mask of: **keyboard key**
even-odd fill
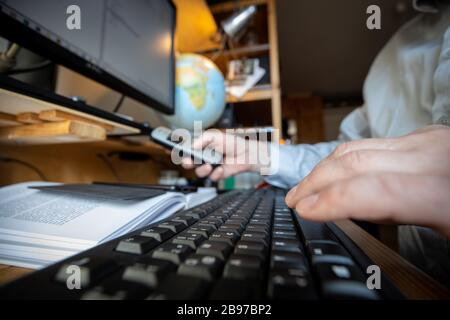
[[[256,242],[254,241],[250,241],[240,240],[236,245],[236,249],[249,250],[257,250],[262,251],[265,253],[267,253],[267,246],[261,243]]]
[[[258,258],[263,261],[267,260],[267,256],[265,252],[265,250],[260,250],[244,249],[236,247],[234,251],[235,254],[240,254],[245,255],[254,256]]]
[[[240,226],[241,231],[242,230],[244,229],[246,224],[247,224],[245,220],[241,219],[235,219],[229,218],[231,219],[228,219],[226,223],[228,224],[226,225],[236,225]]]
[[[220,227],[222,228],[220,229],[227,229],[231,230],[233,229],[237,231],[240,235],[243,232],[244,228],[241,224],[237,223],[228,223],[228,221]]]
[[[74,272],[70,270],[74,265],[79,267],[80,271],[80,285],[81,289],[85,289],[95,283],[103,277],[115,271],[119,267],[112,260],[103,258],[93,257],[86,257],[78,260],[72,261],[61,266],[57,273],[56,272],[55,280],[62,283],[66,284],[67,278]]]
[[[187,245],[193,249],[196,249],[201,243],[207,239],[207,238],[202,235],[197,233],[192,233],[184,232],[172,239],[172,243],[177,244],[183,244]]]
[[[196,208],[191,211],[193,213],[199,214],[201,219],[202,218],[203,218],[207,216],[211,211],[211,210],[212,209],[208,210],[201,208]],[[185,214],[188,215],[189,215],[189,213]]]
[[[163,242],[167,240],[172,237],[175,233],[171,230],[166,228],[152,227],[154,228],[148,228],[141,232],[141,236],[150,237],[155,239],[160,242]]]
[[[269,228],[268,227],[260,226],[256,225],[248,224],[245,230],[245,231],[252,232],[268,232],[269,230]]]
[[[155,239],[150,237],[138,236],[133,236],[128,238],[127,238],[120,241],[115,250],[120,252],[134,254],[141,254],[145,253],[149,251],[158,245],[159,245],[159,241]]]
[[[288,223],[274,223],[273,226],[274,229],[278,229],[276,228],[283,229],[285,228],[290,229],[290,228],[294,229],[294,226],[292,224]]]
[[[264,242],[267,246],[268,237],[269,237],[267,233],[259,232],[244,232],[242,235],[241,239],[247,241],[253,241]]]
[[[192,218],[199,219],[204,218],[208,213],[204,210],[195,209],[187,212],[184,212],[184,215],[194,217]]]
[[[121,300],[130,299],[134,300],[139,299],[143,299],[149,295],[153,291],[148,287],[134,282],[122,281],[119,279],[114,279],[114,280],[96,287],[83,294],[81,298],[83,300]]]
[[[298,240],[297,236],[295,235],[275,235],[272,237],[273,241],[277,241],[290,240]]]
[[[188,229],[186,232],[189,233],[195,233],[203,235],[206,239],[207,238],[216,230],[211,226],[209,225],[197,224]]]
[[[380,298],[374,290],[369,290],[366,285],[365,279],[360,270],[353,266],[344,264],[324,263],[318,263],[313,266],[320,281],[320,287],[324,297],[332,299],[367,299],[371,300]]]
[[[177,273],[184,275],[203,278],[204,279],[210,281],[217,277],[220,273],[223,266],[223,262],[218,258],[214,256],[194,254],[185,260],[180,266]]]
[[[337,263],[353,265],[354,264],[352,259],[343,247],[339,244],[335,242],[331,241],[309,241],[307,247],[313,264],[322,262]]]
[[[295,232],[290,232],[280,231],[278,232],[273,232],[272,234],[272,238],[278,240],[297,240],[297,233]]]
[[[96,300],[94,301],[103,300],[125,300],[126,298],[126,293],[123,291],[119,291],[112,293],[105,293],[103,288],[101,287],[96,287],[91,290],[90,290],[81,296],[81,300]]]
[[[271,256],[271,268],[276,269],[283,269],[292,268],[308,270],[307,264],[307,261],[303,254],[300,254],[282,251],[272,251]]]
[[[195,218],[191,216],[185,215],[179,215],[181,216],[177,216],[170,220],[171,221],[176,222],[180,222],[184,224],[185,226],[189,226],[195,223],[198,219]]]
[[[250,224],[255,226],[259,226],[269,228],[270,226],[270,222],[268,221],[266,221],[258,219],[251,219],[249,223]]]
[[[286,236],[287,237],[292,237],[296,238],[297,234],[296,232],[290,231],[275,231],[275,229],[272,233],[272,236],[276,238],[282,238]]]
[[[171,261],[172,262],[178,265],[193,251],[188,245],[167,243],[162,245],[155,250],[152,255],[153,258]]]
[[[213,214],[209,216],[209,218],[216,219],[220,221],[222,223],[224,223],[228,218],[229,217],[225,214]]]
[[[216,231],[222,224],[221,220],[217,219],[212,219],[208,218],[201,221],[201,224],[205,224],[213,226]]]
[[[208,282],[200,278],[181,275],[173,274],[168,276],[152,295],[151,295],[146,299],[157,300],[165,299],[170,300],[193,300],[202,299],[207,293],[209,286]]]
[[[276,207],[274,210],[275,213],[286,213],[290,214],[291,213],[291,209],[290,209],[285,206],[283,207]]]
[[[122,279],[133,282],[136,282],[153,288],[157,286],[160,282],[162,278],[170,272],[175,270],[175,265],[168,261],[155,259],[151,258],[147,258],[144,262],[139,262],[132,265],[126,268],[123,274]]]
[[[212,241],[224,242],[230,245],[230,246],[234,245],[239,238],[234,232],[229,232],[217,231],[210,236],[209,240]]]
[[[253,215],[252,218],[257,219],[269,219],[271,215],[271,212],[264,213],[260,213],[262,212],[257,210]]]
[[[234,221],[235,224],[238,223],[238,224],[243,223],[246,225],[250,221],[250,217],[243,216],[234,214],[235,215],[230,216],[229,220]]]
[[[262,265],[264,264],[260,258],[253,256],[238,254],[231,255],[226,264],[224,271],[224,277],[229,278],[240,278],[244,279],[253,278],[262,278],[263,274]]]
[[[220,232],[229,232],[233,233],[238,237],[240,237],[241,233],[238,228],[231,226],[223,225],[217,230]]]
[[[295,235],[297,235],[297,234],[296,230],[294,226],[289,226],[291,227],[274,227],[272,231],[274,232],[272,233],[279,232],[284,232],[282,231],[287,232],[285,231],[290,232],[294,232]]]
[[[241,222],[248,223],[250,219],[250,217],[244,216],[237,214],[232,214],[230,217],[230,219],[235,220],[239,220]]]
[[[224,242],[210,241],[209,240],[205,242],[197,249],[196,254],[209,255],[214,256],[222,260],[225,260],[231,252],[232,248],[233,247]]]
[[[273,272],[270,274],[268,286],[268,296],[272,299],[305,300],[313,300],[318,298],[311,278],[309,274],[303,270],[290,269],[284,272]]]
[[[160,228],[166,228],[170,230],[175,233],[178,233],[186,228],[186,226],[184,223],[175,221],[169,221],[161,223],[157,226]]]
[[[290,217],[276,217],[275,215],[274,222],[274,223],[279,224],[279,223],[288,224],[292,224],[293,222],[292,218]]]
[[[300,242],[298,240],[284,239],[274,239],[272,242],[272,250],[277,251],[284,251],[296,253],[301,254],[302,252],[300,248],[301,248]]]

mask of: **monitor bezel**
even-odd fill
[[[173,62],[171,68],[172,75],[171,83],[172,87],[171,106],[166,105],[149,96],[109,73],[105,70],[97,66],[93,66],[92,63],[80,57],[69,50],[57,44],[39,33],[16,20],[7,14],[3,12],[1,2],[0,5],[0,36],[1,36],[50,60],[56,63],[64,66],[102,84],[126,96],[134,99],[142,103],[147,107],[152,108],[166,114],[174,114],[175,110],[175,48],[176,12],[176,8],[172,0],[166,0],[172,8],[173,20],[171,34],[172,39],[171,58]]]

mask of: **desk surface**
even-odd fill
[[[349,220],[334,222],[350,239],[360,247],[373,262],[379,266],[384,273],[399,289],[408,299],[450,299],[450,292],[437,282],[422,271],[404,259],[396,253]],[[31,269],[21,268],[4,265],[0,265],[0,285],[14,280],[32,271]]]

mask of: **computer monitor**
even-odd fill
[[[43,56],[97,81],[125,95],[133,98],[149,106],[167,114],[174,114],[174,90],[175,75],[174,48],[175,8],[172,2],[167,0],[134,0],[130,1],[114,0],[93,1],[89,0],[0,0],[0,35]]]

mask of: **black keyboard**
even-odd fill
[[[369,290],[366,284],[366,267],[372,264],[365,254],[333,224],[321,224],[304,221],[284,203],[285,190],[271,188],[263,190],[233,191],[223,194],[208,202],[191,209],[183,211],[168,219],[93,248],[2,287],[0,293],[1,299],[25,299],[29,298],[54,299],[215,299],[221,300],[234,299],[368,299],[401,298],[399,291],[382,275],[383,290]]]

